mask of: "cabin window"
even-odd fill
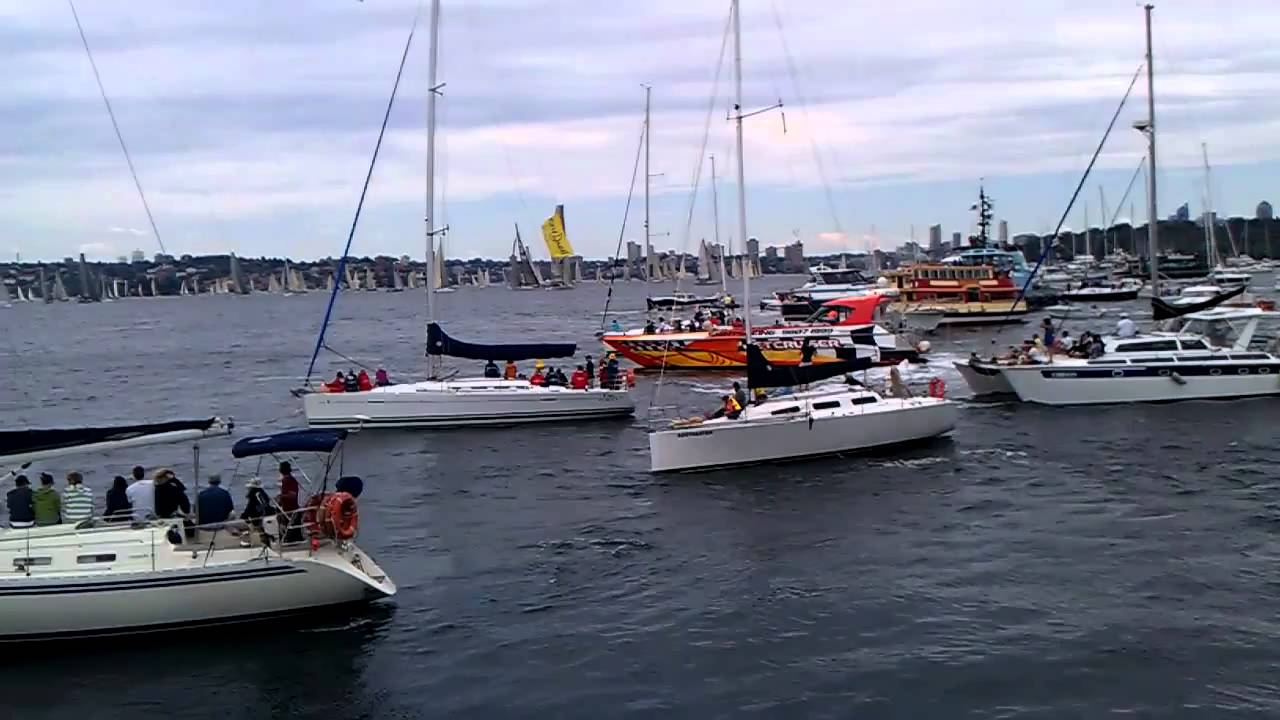
[[[1183,350],[1208,350],[1210,349],[1206,343],[1202,340],[1181,340],[1181,346]]]
[[[1270,359],[1268,355],[1264,353],[1250,353],[1246,354],[1233,354],[1229,355],[1231,360],[1266,360]]]
[[[873,396],[862,395],[851,399],[851,405],[875,404],[878,400]]]
[[[52,563],[52,557],[18,557],[13,560],[14,567],[19,569],[36,566],[50,566]]]
[[[1169,356],[1163,357],[1157,357],[1152,356],[1148,357],[1140,357],[1128,358],[1128,361],[1135,364],[1150,363],[1169,363],[1176,362],[1175,358]]]
[[[840,407],[841,403],[838,401],[826,401],[813,404],[813,408],[816,410],[820,410],[831,409]]]
[[[1128,362],[1125,360],[1089,360],[1088,363],[1090,365],[1120,365],[1125,364]]]
[[[796,413],[800,411],[800,406],[789,406],[789,407],[776,410],[771,412],[771,415],[776,416],[788,414]]]
[[[82,564],[102,563],[113,562],[116,560],[116,554],[112,553],[104,553],[100,554],[79,555],[77,558],[77,563]]]
[[[1141,342],[1128,343],[1117,346],[1115,351],[1124,353],[1133,352],[1143,352],[1176,351],[1179,349],[1177,341],[1171,339],[1169,340],[1160,340]]]

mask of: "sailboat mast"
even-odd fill
[[[1159,297],[1157,191],[1156,168],[1156,132],[1154,102],[1154,78],[1151,17],[1153,5],[1148,4],[1144,5],[1146,28],[1146,56],[1148,95],[1147,137],[1148,141],[1148,180],[1149,253],[1152,293],[1153,297]]]
[[[735,94],[734,108],[735,112],[736,160],[737,169],[739,236],[743,238],[744,247],[747,247],[747,231],[746,216],[743,123],[742,86],[742,66],[740,16],[740,0],[731,0],[731,10],[733,18]],[[743,298],[745,338],[749,344],[751,340],[751,315],[750,277],[751,273],[749,269],[743,272]],[[750,262],[750,258],[746,258],[746,262]]]
[[[719,260],[722,289],[722,293],[727,293],[727,282],[724,259],[725,249],[721,244],[719,223],[718,208],[717,174],[714,153],[710,156],[711,176],[711,183],[713,206],[714,237]]]
[[[645,85],[644,153],[644,227],[646,262],[647,262],[646,274],[654,268],[654,253],[651,243],[650,220],[650,154],[651,120],[650,106],[651,86]],[[651,277],[645,279],[652,281]]]
[[[1202,143],[1202,153],[1204,172],[1204,210],[1203,215],[1205,234],[1206,260],[1211,268],[1218,264],[1216,245],[1214,241],[1213,217],[1211,187],[1211,172],[1207,152],[1207,143]]]
[[[436,272],[436,261],[434,249],[434,239],[435,233],[434,214],[435,151],[437,84],[440,7],[440,0],[431,0],[430,43],[427,96],[427,145],[425,199],[425,253],[427,265],[427,295],[428,325],[435,322],[434,296]],[[438,357],[428,352],[428,376],[433,378],[437,376]]]

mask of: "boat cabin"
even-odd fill
[[[924,264],[911,267],[894,275],[893,280],[902,298],[909,301],[932,300],[976,303],[1015,299],[1019,290],[1006,271],[984,265],[938,264]]]

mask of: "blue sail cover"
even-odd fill
[[[203,420],[175,421],[137,425],[48,429],[32,429],[0,432],[0,460],[30,453],[54,451],[101,443],[125,441],[180,431],[209,431],[218,421],[216,417]]]
[[[430,323],[428,327],[427,340],[427,354],[488,361],[514,361],[572,357],[576,352],[576,343],[544,343],[495,345],[470,343],[456,340],[447,335],[437,323]]]
[[[266,435],[242,438],[233,445],[232,453],[235,458],[242,458],[284,452],[331,452],[347,435],[347,430],[323,429],[302,429]]]
[[[752,344],[747,347],[747,371],[749,388],[788,387],[811,383],[852,372],[868,369],[873,365],[873,357],[844,359],[839,361],[806,366],[776,366],[770,363],[758,346]]]

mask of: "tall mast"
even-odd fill
[[[724,261],[725,249],[721,244],[718,213],[718,202],[717,179],[715,160],[714,154],[710,155],[711,175],[711,183],[713,206],[714,238],[718,254],[722,284],[722,293],[727,293],[727,281]]]
[[[425,253],[427,264],[427,290],[428,324],[435,323],[434,292],[436,285],[436,261],[434,249],[435,226],[434,221],[435,144],[436,124],[437,80],[439,37],[440,0],[432,0],[431,7],[430,46],[427,97],[427,144],[425,202]],[[435,378],[438,361],[436,356],[428,353],[429,376]]]
[[[1107,241],[1109,230],[1110,219],[1108,214],[1103,186],[1101,184],[1098,186],[1100,202],[1102,239],[1102,252],[1105,259],[1109,254],[1107,247]]]
[[[1148,179],[1149,253],[1149,262],[1153,297],[1159,297],[1157,190],[1156,167],[1156,132],[1154,102],[1154,72],[1153,61],[1151,15],[1154,6],[1148,3],[1144,6],[1146,26],[1146,56],[1148,95],[1148,113],[1146,133],[1148,141]]]
[[[1218,264],[1216,259],[1218,255],[1214,238],[1214,229],[1211,188],[1211,172],[1207,152],[1207,143],[1202,143],[1202,152],[1204,171],[1204,208],[1203,217],[1205,233],[1206,261],[1211,268]]]
[[[644,153],[644,231],[646,262],[646,279],[652,281],[653,277],[648,277],[649,272],[655,268],[654,252],[651,243],[650,220],[650,153],[651,121],[650,106],[651,86],[645,85]]]
[[[743,124],[742,87],[742,66],[739,0],[732,0],[731,4],[734,38],[735,112],[736,151],[737,171],[739,236],[743,238],[744,248],[747,247],[747,228],[746,217]],[[743,271],[743,300],[745,337],[747,342],[751,342],[751,320],[750,269]],[[746,258],[745,262],[750,262],[750,258]]]

